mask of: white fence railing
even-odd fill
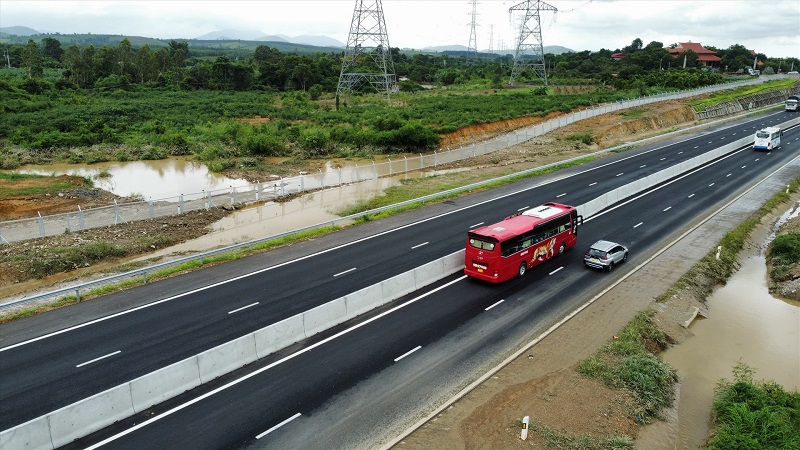
[[[522,143],[558,128],[599,115],[661,101],[691,97],[719,90],[764,82],[764,79],[748,79],[740,81],[704,87],[692,90],[667,93],[599,105],[571,113],[533,126],[520,129],[479,143],[429,154],[403,158],[369,165],[349,167],[256,183],[245,186],[207,191],[147,201],[118,203],[104,207],[77,210],[73,212],[0,222],[0,244],[8,243],[145,219],[177,214],[231,204],[244,204],[280,198],[290,195],[411,172],[431,169],[435,170],[438,166],[484,155]]]

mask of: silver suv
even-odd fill
[[[620,244],[604,240],[599,240],[593,244],[585,253],[584,258],[584,264],[588,267],[603,269],[607,271],[611,271],[614,265],[626,261],[628,254],[628,249],[624,246]]]

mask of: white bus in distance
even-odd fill
[[[754,139],[754,144],[753,146],[754,150],[763,150],[770,151],[781,146],[781,138],[783,134],[782,130],[778,127],[768,127],[756,132]]]

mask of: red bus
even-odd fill
[[[577,214],[575,207],[557,203],[549,202],[513,215],[496,224],[480,227],[469,231],[466,243],[465,262],[465,275],[490,282],[498,283],[517,276],[523,276],[527,269],[563,252],[575,245],[577,238],[577,230],[583,218]]]

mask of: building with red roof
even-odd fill
[[[698,55],[698,59],[699,63],[706,67],[719,68],[721,59],[717,56],[715,51],[704,48],[700,43],[687,42],[685,43],[678,43],[675,47],[671,47],[667,49],[672,56],[677,59],[687,50],[691,50]]]

